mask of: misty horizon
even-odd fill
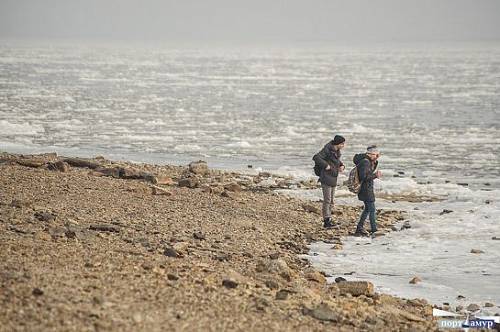
[[[328,1],[318,0],[305,3],[298,1],[251,2],[220,0],[207,2],[185,1],[179,3],[172,1],[148,1],[144,3],[132,0],[118,1],[74,1],[53,0],[42,2],[23,0],[17,1],[7,0],[0,3],[0,38],[19,40],[71,40],[173,42],[239,42],[243,43],[276,42],[284,43],[309,42],[367,43],[388,42],[431,42],[500,41],[500,1],[485,0],[476,2],[460,0],[422,1]]]

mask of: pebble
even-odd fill
[[[205,235],[201,232],[195,232],[194,234],[193,232],[193,237],[198,240],[205,240]]]
[[[169,247],[167,247],[166,249],[165,247],[163,254],[168,257],[178,258],[179,256],[178,252],[173,248]]]
[[[238,282],[234,280],[230,279],[223,279],[222,284],[223,286],[227,288],[232,289],[236,288],[238,286]]]
[[[474,303],[472,303],[468,305],[466,309],[467,311],[472,312],[479,311],[481,309],[479,305]]]
[[[34,214],[35,218],[40,221],[46,222],[50,222],[56,220],[56,216],[52,213],[48,212],[40,211]]]
[[[36,296],[40,296],[44,294],[43,290],[42,290],[39,288],[35,288],[32,290],[32,294]]]
[[[287,300],[287,299],[289,295],[289,291],[287,290],[281,289],[283,290],[280,290],[276,293],[275,298],[277,300]]]
[[[417,276],[413,277],[409,282],[411,284],[416,284],[422,282],[422,279]]]

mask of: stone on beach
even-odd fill
[[[412,278],[409,282],[411,284],[416,284],[422,282],[422,279],[420,277],[416,276]]]
[[[340,320],[340,315],[331,308],[330,306],[325,303],[322,303],[311,309],[305,308],[303,309],[304,314],[308,315],[316,319],[323,321],[330,321],[335,322]]]
[[[305,203],[301,205],[302,209],[307,212],[312,213],[319,215],[321,214],[321,209],[316,206],[312,204],[308,203]]]
[[[189,178],[184,178],[179,180],[178,182],[178,186],[181,187],[194,188],[198,187],[199,183],[199,180],[195,178],[191,177],[187,177]]]
[[[199,160],[200,161],[192,162],[189,165],[189,171],[195,174],[202,175],[202,176],[207,174],[209,170],[208,169],[207,163],[205,161]]]
[[[109,232],[118,233],[120,232],[120,228],[117,226],[109,224],[103,223],[99,224],[90,225],[89,229],[91,230],[105,232]]]
[[[353,296],[358,296],[362,295],[369,296],[374,294],[374,287],[372,283],[367,281],[344,281],[337,284],[338,288],[341,294],[350,294]]]
[[[472,303],[470,304],[466,307],[466,309],[467,311],[472,312],[479,311],[481,308],[478,304]]]

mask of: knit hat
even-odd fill
[[[367,147],[367,149],[366,153],[373,154],[380,154],[378,147],[375,145],[371,145]]]
[[[333,145],[338,145],[345,142],[345,138],[339,135],[336,135],[333,140]]]

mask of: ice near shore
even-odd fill
[[[499,236],[500,144],[499,44],[436,46],[383,47],[368,49],[345,48],[254,50],[248,52],[220,50],[128,49],[82,47],[22,47],[0,44],[0,146],[7,151],[23,153],[52,152],[76,156],[104,155],[108,158],[145,162],[185,164],[192,160],[205,159],[211,167],[241,170],[251,163],[253,171],[260,169],[305,179],[311,177],[311,156],[337,132],[348,138],[344,158],[349,166],[353,154],[364,150],[368,143],[378,143],[383,153],[380,165],[385,177],[377,184],[380,194],[397,196],[406,194],[439,197],[443,201],[411,203],[378,200],[377,207],[408,210],[411,229],[395,232],[366,244],[358,239],[347,239],[343,252],[335,252],[320,244],[310,249],[319,254],[310,258],[321,268],[334,274],[356,272],[351,278],[371,279],[382,290],[408,297],[425,297],[436,303],[457,304],[456,295],[466,296],[464,302],[492,302],[500,306],[499,242],[491,239]],[[343,194],[340,188],[337,200],[338,204],[360,204],[355,198]],[[321,198],[319,191],[292,190],[289,194],[305,195],[313,199]],[[415,274],[422,278],[422,283],[410,286],[408,282]],[[471,254],[471,249],[483,250],[483,254]]]
[[[455,184],[414,185],[411,191],[395,192],[391,181],[382,180],[379,184],[379,193],[384,193],[384,186],[390,188],[389,194],[427,194],[447,192],[447,196],[441,196],[443,201],[413,203],[398,201],[394,203],[380,198],[377,203],[379,208],[393,208],[407,211],[411,228],[393,232],[373,239],[352,237],[345,238],[343,250],[334,250],[330,244],[316,243],[311,246],[311,253],[308,257],[317,268],[335,277],[342,276],[350,280],[371,280],[380,291],[408,298],[424,298],[438,305],[449,304],[453,310],[458,306],[466,307],[471,303],[476,303],[482,306],[487,302],[494,304],[494,307],[482,307],[482,314],[493,314],[500,313],[498,305],[500,301],[500,239],[499,219],[500,213],[499,190],[484,191],[471,189]],[[355,198],[342,197],[337,199],[337,203],[359,205]],[[415,285],[408,283],[416,275],[423,281]],[[480,253],[471,253],[473,249]]]

